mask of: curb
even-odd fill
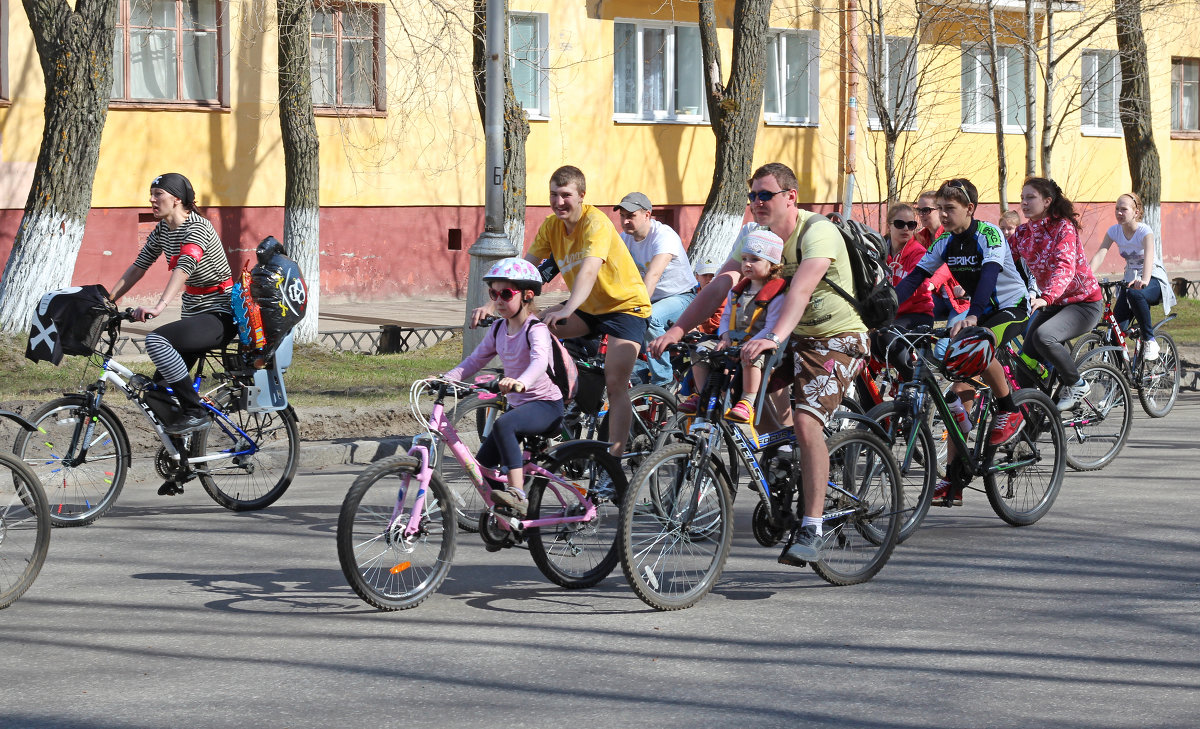
[[[331,441],[308,441],[302,442],[299,466],[303,468],[314,468],[333,465],[366,465],[392,456],[405,454],[411,443],[411,436],[374,439],[364,439],[358,440],[342,439]]]

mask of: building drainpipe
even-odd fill
[[[843,112],[843,120],[845,131],[844,177],[845,181],[841,213],[843,219],[851,219],[855,188],[857,109],[857,98],[859,82],[859,76],[856,63],[858,56],[858,36],[856,30],[858,7],[857,0],[846,0],[842,31],[845,51],[842,58],[843,68],[843,75],[846,80],[846,105]]]

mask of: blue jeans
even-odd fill
[[[652,311],[648,321],[646,336],[647,343],[664,334],[669,325],[674,323],[695,298],[695,292],[689,291],[661,299],[652,303]],[[670,363],[669,353],[664,352],[661,357],[649,359],[648,364],[639,359],[635,367],[635,376],[640,379],[648,379],[651,384],[663,386],[670,384],[673,380],[673,373]]]
[[[1126,287],[1122,290],[1114,307],[1114,315],[1123,328],[1127,330],[1130,317],[1135,318],[1141,330],[1140,338],[1147,341],[1151,336],[1151,306],[1162,302],[1162,294],[1160,280],[1152,278],[1150,285],[1143,289],[1131,289]]]

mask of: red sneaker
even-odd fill
[[[1000,412],[997,416],[992,427],[989,438],[989,446],[999,446],[1009,442],[1020,432],[1024,424],[1024,416],[1018,411],[1012,412]]]
[[[679,403],[677,408],[678,412],[686,414],[693,414],[697,413],[700,397],[698,393],[693,393]]]
[[[940,479],[932,496],[931,505],[948,507],[953,506],[962,506],[962,499],[963,487],[954,485],[947,479]]]

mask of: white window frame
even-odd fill
[[[962,87],[960,91],[964,105],[969,95],[974,97],[974,119],[962,118],[962,131],[970,133],[995,133],[995,121],[983,119],[992,112],[991,91],[991,81],[986,57],[991,53],[986,43],[969,43],[962,46],[963,61],[969,58],[973,61],[972,66],[974,89]],[[1002,100],[1001,112],[1007,120],[1009,110],[1008,101],[1015,94],[1008,89],[1009,69],[1009,60],[1014,57],[1023,64],[1024,60],[1020,47],[1000,44],[997,48],[999,55],[997,62],[997,71],[1000,76],[999,87]],[[1019,120],[1017,124],[1003,123],[1004,134],[1023,134],[1025,130],[1024,113],[1018,113]],[[1018,112],[1025,108],[1023,102],[1024,90],[1023,81],[1021,88],[1017,90]]]
[[[1123,133],[1119,117],[1119,96],[1121,88],[1121,73],[1119,52],[1110,50],[1098,49],[1085,49],[1081,55],[1081,134],[1090,136],[1122,137]],[[1099,81],[1101,66],[1113,65],[1111,103],[1112,127],[1104,127],[1095,123],[1099,118]]]
[[[549,27],[548,14],[535,12],[523,12],[509,11],[508,37],[510,53],[510,69],[515,70],[517,63],[526,63],[525,59],[518,59],[513,49],[513,18],[535,19],[537,29],[537,66],[535,70],[537,81],[536,95],[538,100],[536,107],[523,107],[529,119],[545,120],[550,118],[549,103]]]
[[[699,77],[696,82],[700,102],[694,114],[679,113],[675,100],[675,29],[685,27],[698,29],[698,23],[676,23],[627,18],[615,18],[613,25],[614,52],[613,71],[613,119],[618,122],[707,124],[707,110],[702,63]],[[621,82],[617,75],[617,62],[619,50],[616,46],[616,27],[619,23],[636,26],[636,68],[643,67],[643,35],[646,29],[665,29],[666,47],[664,65],[665,78],[666,110],[646,112],[642,107],[644,78],[641,72],[636,74],[637,85],[636,92],[638,111],[621,113],[616,110],[617,96],[617,84]]]
[[[884,96],[887,107],[897,112],[891,98],[898,91],[892,88],[891,77],[893,42],[901,42],[907,44],[918,43],[912,36],[884,36],[882,64],[889,71],[885,76]],[[914,106],[912,116],[908,123],[899,128],[904,131],[916,131],[919,117],[916,108],[917,53],[914,52],[909,59],[909,67],[907,71],[907,88],[903,90],[906,98],[911,99],[910,103]],[[879,116],[875,98],[868,88],[867,92],[868,128],[875,131],[882,131],[882,124]],[[876,59],[879,59],[879,54],[875,52],[875,46],[878,42],[878,36],[873,35],[869,38],[868,49],[868,75],[876,74]],[[905,49],[905,56],[909,52]]]
[[[818,126],[820,106],[819,99],[819,34],[816,30],[770,29],[767,50],[769,63],[771,47],[776,47],[776,100],[783,106],[780,110],[772,111],[767,108],[768,100],[765,90],[763,104],[763,117],[766,124],[771,125],[803,126],[810,127]],[[807,45],[807,61],[806,65],[808,106],[810,112],[808,117],[795,117],[786,115],[781,109],[787,107],[784,100],[787,95],[786,60],[786,45],[793,40],[803,40]]]

